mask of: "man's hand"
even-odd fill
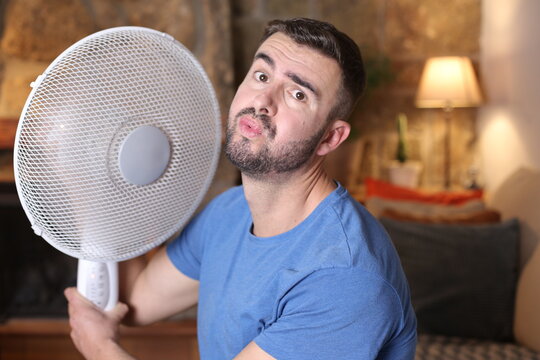
[[[117,343],[118,337],[118,327],[120,322],[128,311],[128,306],[120,302],[112,310],[104,312],[84,297],[74,288],[68,288],[64,291],[69,304],[68,309],[70,319],[71,333],[71,337],[76,347],[83,355],[87,360],[116,359],[134,359],[120,348]]]

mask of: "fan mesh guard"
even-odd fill
[[[33,225],[50,244],[69,255],[93,261],[119,261],[137,256],[168,239],[186,223],[207,191],[217,164],[220,140],[219,110],[213,89],[201,66],[187,49],[168,35],[146,28],[122,27],[103,31],[90,36],[73,45],[51,64],[42,78],[37,81],[21,116],[15,148],[15,170],[18,192],[26,212]],[[145,186],[132,185],[123,178],[118,165],[119,152],[123,141],[133,130],[146,125],[157,127],[168,137],[172,153],[167,168],[159,179]]]

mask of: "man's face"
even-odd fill
[[[341,71],[336,61],[308,47],[299,45],[282,33],[276,33],[267,39],[258,49],[253,63],[246,77],[238,89],[230,109],[227,130],[226,153],[229,159],[246,175],[259,177],[263,175],[291,172],[301,167],[311,159],[326,129],[327,118],[336,98],[341,81]]]

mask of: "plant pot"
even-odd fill
[[[400,186],[413,188],[418,187],[419,182],[419,178],[422,168],[422,164],[417,161],[408,161],[404,163],[401,163],[397,161],[392,161],[387,167],[389,180],[392,184]]]

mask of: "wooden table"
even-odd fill
[[[67,319],[12,319],[0,325],[0,360],[70,360],[83,359],[72,343],[69,335],[70,329]],[[169,360],[192,360],[199,359],[196,332],[196,321],[192,319],[162,322],[150,326],[137,328],[121,327],[121,345],[131,354],[141,360],[150,359]]]

